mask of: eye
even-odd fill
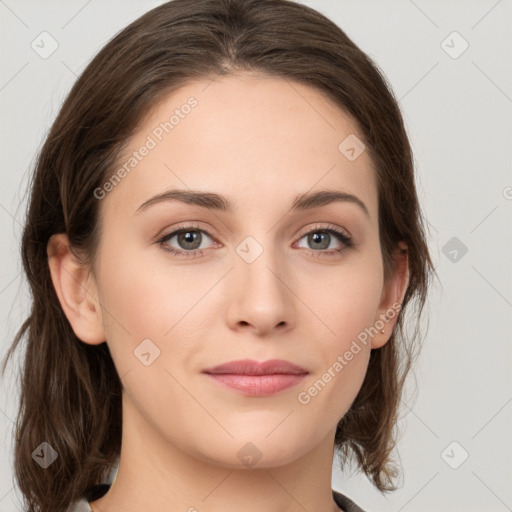
[[[314,256],[334,256],[353,246],[353,242],[350,236],[349,236],[337,228],[331,227],[315,227],[303,235],[300,240],[306,239],[306,244],[313,248],[312,253],[318,253]],[[337,242],[338,246],[330,249],[329,248],[330,244]]]
[[[197,226],[191,225],[186,225],[172,231],[163,235],[156,241],[165,251],[177,256],[194,257],[203,255],[209,247],[207,241],[213,239],[206,231]],[[310,254],[315,257],[326,256],[335,256],[352,247],[354,243],[351,237],[338,228],[331,226],[330,227],[323,226],[319,227],[315,227],[303,234],[298,243],[298,248],[305,248],[299,243],[306,238],[306,244],[310,245],[313,249],[306,248]],[[331,244],[337,242],[338,246],[328,249]]]
[[[165,234],[157,240],[157,243],[161,245],[164,250],[173,254],[183,256],[195,256],[199,254],[202,254],[207,247],[207,239],[211,239],[210,235],[205,231],[196,226],[189,225],[176,230],[176,229],[169,233]],[[178,247],[171,245],[172,240]]]

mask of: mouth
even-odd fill
[[[270,396],[296,385],[307,375],[305,374],[277,374],[254,376],[255,375],[232,374],[206,374],[215,381],[221,384],[248,396]]]
[[[309,372],[305,369],[288,361],[275,359],[277,360],[270,360],[260,363],[253,360],[244,360],[234,361],[203,370],[203,373],[218,383],[224,386],[248,396],[267,396],[275,394],[298,384]]]
[[[204,373],[213,374],[236,374],[257,376],[279,374],[289,374],[296,375],[309,373],[307,370],[297,365],[285,360],[279,359],[268,360],[263,362],[259,362],[254,360],[246,359],[242,360],[233,361],[203,370]]]

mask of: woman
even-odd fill
[[[3,365],[26,334],[27,342],[15,452],[15,472],[29,512],[171,510],[363,510],[346,496],[330,489],[334,448],[340,452],[342,464],[353,462],[383,492],[393,489],[396,470],[391,459],[400,394],[419,336],[405,336],[405,312],[415,306],[413,318],[418,321],[425,300],[432,268],[415,187],[411,150],[397,103],[378,68],[335,24],[311,8],[285,0],[173,0],[146,13],[114,37],[96,56],[76,82],[55,121],[38,158],[22,245],[23,262],[34,299],[31,314],[17,335]],[[118,464],[113,486],[108,477]]]

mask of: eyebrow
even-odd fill
[[[224,196],[214,193],[191,190],[173,189],[154,196],[150,198],[140,205],[136,212],[137,215],[151,206],[162,202],[177,201],[210,209],[228,213],[233,213],[233,207],[230,203]],[[355,204],[365,213],[368,218],[370,217],[368,209],[363,201],[356,196],[342,191],[323,190],[315,192],[309,192],[297,195],[291,204],[290,211],[304,211],[323,206],[337,202],[343,202]]]

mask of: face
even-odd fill
[[[101,326],[124,388],[123,407],[161,439],[200,459],[235,468],[261,456],[260,467],[287,464],[333,435],[337,424],[351,405],[363,381],[372,344],[384,343],[380,332],[363,343],[361,333],[372,327],[387,308],[378,226],[378,199],[375,173],[368,153],[347,151],[359,133],[356,122],[316,90],[300,84],[278,79],[239,73],[208,82],[192,82],[166,98],[139,127],[115,171],[126,166],[96,194],[100,199],[102,232],[94,274]],[[212,375],[204,371],[232,361],[249,359],[258,362],[279,359],[300,367],[301,372],[291,376],[289,368],[268,369],[274,376]],[[305,201],[303,197],[323,191],[339,193],[338,200],[324,201]],[[179,190],[190,195],[184,200],[166,193]],[[192,192],[210,194],[201,200],[190,198]]]

